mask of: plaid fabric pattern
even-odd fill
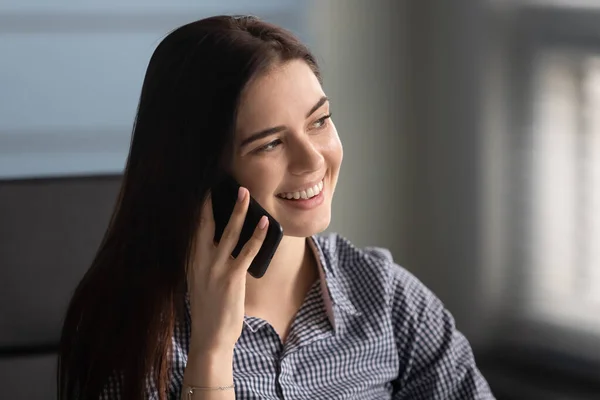
[[[312,237],[312,245],[320,263],[321,280],[312,287],[296,316],[286,342],[282,344],[278,335],[268,322],[254,317],[246,317],[243,330],[234,351],[234,377],[236,399],[328,399],[452,400],[495,399],[487,383],[478,370],[468,341],[455,327],[453,318],[438,298],[410,273],[394,263],[388,250],[377,248],[359,249],[337,234]],[[168,398],[175,400],[180,399],[190,335],[189,304],[188,318],[177,326],[173,339],[173,370]],[[119,381],[114,378],[107,387],[103,399],[119,399]],[[154,383],[147,382],[147,399],[158,399]]]

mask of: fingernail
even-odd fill
[[[260,229],[265,229],[265,226],[266,228],[268,222],[268,218],[266,216],[262,216],[260,220],[258,225]]]
[[[244,188],[240,186],[238,192],[238,201],[243,201],[245,197],[245,192]]]

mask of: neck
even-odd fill
[[[283,300],[291,296],[298,295],[298,291],[305,290],[313,284],[318,275],[315,261],[308,243],[308,239],[303,237],[294,237],[284,236],[264,276],[258,280],[247,274],[246,295],[246,303],[258,306],[267,300],[270,304],[274,297],[278,297]]]

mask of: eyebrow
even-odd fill
[[[287,128],[284,126],[275,126],[277,127],[268,128],[250,135],[240,143],[240,148],[244,147],[252,142],[282,131]],[[307,119],[329,100],[326,96],[322,96],[319,100],[309,111],[306,115]]]

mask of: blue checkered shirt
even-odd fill
[[[236,399],[327,399],[454,400],[495,399],[476,365],[470,345],[464,336],[455,329],[454,320],[438,298],[410,273],[394,263],[388,250],[377,248],[358,249],[339,235],[314,236],[310,242],[318,260],[321,279],[314,284],[297,314],[285,344],[267,321],[255,317],[247,316],[234,352],[234,377]],[[190,338],[189,303],[188,317],[177,326],[173,339],[173,370],[169,387],[169,399],[179,400]],[[117,380],[112,380],[106,390],[104,399],[119,399]],[[147,399],[159,398],[149,381]]]

